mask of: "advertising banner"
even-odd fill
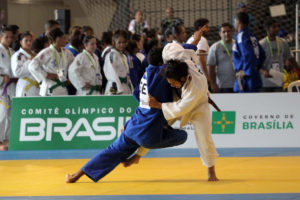
[[[14,98],[12,106],[12,113],[10,137],[9,146],[9,150],[22,150],[26,149],[30,150],[45,149],[98,149],[105,148],[115,140],[124,124],[131,116],[134,112],[137,105],[136,100],[131,96],[67,96],[65,97],[36,97]]]
[[[9,150],[29,150],[52,149],[101,149],[106,147],[114,141],[121,133],[121,129],[126,121],[129,120],[135,109],[138,104],[132,96],[68,96],[66,97],[36,97],[14,98],[12,108],[11,130],[10,135]],[[295,93],[258,93],[256,94],[214,94],[210,96],[220,108],[223,112],[216,112],[211,106],[212,132],[214,141],[217,148],[252,147],[300,147],[300,106],[298,105],[300,101],[300,95]],[[174,148],[197,148],[194,137],[194,131],[192,126],[189,124],[182,128],[188,132],[189,136],[186,143]],[[178,122],[173,125],[174,128],[179,128]]]

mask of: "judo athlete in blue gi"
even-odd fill
[[[163,64],[162,57],[162,49],[156,49],[151,50],[148,56],[150,65],[146,69],[146,71],[140,83],[139,91],[135,92],[134,95],[140,103],[135,113],[125,125],[124,130],[120,137],[108,147],[99,153],[87,163],[77,172],[71,175],[67,174],[66,179],[66,183],[75,183],[82,175],[86,175],[95,182],[96,182],[102,178],[110,172],[118,165],[122,162],[126,162],[129,157],[133,155],[140,146],[147,148],[163,148],[170,147],[182,144],[187,140],[187,134],[185,131],[171,128],[168,124],[161,110],[160,109],[150,108],[148,103],[149,93],[162,102],[168,102],[173,100],[171,87],[165,78],[161,74],[161,72],[164,67],[159,65]],[[135,95],[139,92],[139,96]]]
[[[235,27],[238,32],[235,42],[233,46],[233,60],[235,71],[237,72],[236,76],[236,80],[234,84],[234,92],[258,92],[262,85],[262,81],[260,77],[259,71],[262,66],[265,59],[265,54],[262,48],[259,44],[256,38],[248,29],[249,18],[247,13],[242,12],[237,14],[235,23]]]

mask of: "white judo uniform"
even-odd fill
[[[32,74],[35,79],[40,83],[40,96],[51,96],[64,95],[68,95],[67,89],[65,85],[67,80],[67,75],[69,66],[73,62],[74,58],[71,52],[65,48],[61,48],[61,52],[58,52],[52,44],[48,47],[41,51],[32,61],[29,65],[29,70]],[[46,78],[48,73],[58,74],[58,80],[54,81]]]
[[[120,94],[132,94],[133,92],[133,87],[130,78],[129,73],[129,69],[126,56],[124,54],[113,48],[112,48],[110,52],[105,56],[104,69],[104,73],[107,79],[107,83],[105,91],[105,94],[109,94],[109,91],[115,81],[117,88],[117,93]]]
[[[196,140],[203,164],[207,167],[211,167],[215,165],[218,154],[215,147],[211,134],[211,115],[208,100],[209,91],[208,90],[207,80],[204,74],[201,73],[197,68],[197,63],[192,61],[196,56],[191,56],[191,52],[184,49],[179,44],[170,43],[164,48],[163,53],[163,57],[164,61],[168,60],[173,59],[184,61],[188,64],[189,75],[186,81],[181,89],[181,98],[177,101],[166,103],[162,103],[162,109],[164,116],[169,123],[172,123],[179,119],[181,127],[185,125],[189,122],[193,125],[195,133]]]
[[[69,73],[69,78],[72,84],[76,87],[77,91],[77,95],[100,95],[100,88],[102,84],[102,77],[100,71],[100,67],[97,55],[93,53],[94,54],[90,54],[88,51],[84,50],[82,53],[78,54],[71,65],[70,64],[68,75]],[[84,87],[87,82],[91,85],[91,89],[85,89]]]
[[[39,84],[35,79],[30,72],[28,68],[29,64],[31,61],[32,56],[23,49],[21,48],[12,56],[11,61],[11,63],[12,71],[15,77],[19,78],[16,88],[16,97],[31,96],[39,96]]]
[[[0,78],[0,142],[4,141],[9,139],[10,124],[11,110],[11,103],[12,97],[16,96],[15,95],[15,91],[16,83],[11,80],[9,83],[4,83],[4,79],[1,75]],[[11,68],[11,57],[15,51],[11,48],[7,49],[1,44],[0,45],[0,74],[3,75],[7,75],[11,78],[13,78],[13,74]]]

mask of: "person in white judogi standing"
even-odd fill
[[[100,95],[101,87],[102,83],[102,79],[100,71],[100,67],[97,55],[94,53],[97,48],[97,42],[95,36],[85,36],[83,41],[85,48],[82,53],[78,54],[70,66],[69,71],[69,77],[72,84],[76,87],[77,91],[77,95]]]
[[[41,51],[32,61],[29,65],[29,70],[32,74],[35,79],[40,83],[40,96],[47,96],[68,95],[68,92],[66,86],[68,83],[68,69],[71,63],[73,62],[74,58],[71,52],[63,47],[66,45],[66,39],[64,34],[59,27],[52,30],[49,34],[50,40],[51,38],[52,43],[49,47]]]
[[[8,145],[10,126],[11,103],[12,99],[15,95],[15,90],[17,79],[13,77],[11,66],[11,57],[15,51],[9,47],[12,42],[13,33],[11,29],[7,27],[3,27],[0,32],[0,150],[8,150]]]
[[[166,46],[163,51],[163,59],[167,64],[165,76],[172,87],[176,88],[181,90],[181,97],[177,101],[166,103],[159,103],[154,97],[150,97],[149,102],[150,107],[162,109],[165,118],[171,124],[177,120],[180,120],[180,125],[181,127],[185,125],[190,121],[194,127],[196,140],[201,157],[202,162],[208,169],[208,181],[217,181],[215,170],[216,159],[218,156],[211,134],[211,117],[208,100],[209,94],[206,76],[198,70],[196,63],[192,62],[184,52],[186,52],[183,47],[177,44],[171,43]]]
[[[125,49],[127,40],[127,34],[125,31],[119,30],[114,33],[113,38],[113,47],[110,52],[106,55],[104,65],[104,73],[107,79],[107,83],[106,87],[105,94],[109,94],[113,86],[114,88],[114,83],[116,86],[117,94],[132,94],[133,90],[133,87],[130,79],[129,72],[129,68],[126,56],[122,53]]]
[[[15,77],[19,78],[16,88],[16,97],[31,96],[39,96],[39,84],[31,74],[28,68],[30,61],[31,63],[32,56],[31,49],[33,41],[32,40],[32,36],[29,31],[25,31],[27,32],[22,33],[20,37],[20,42],[21,46],[19,50],[13,55],[11,61],[12,71]]]

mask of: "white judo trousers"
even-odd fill
[[[181,97],[178,101],[167,103],[162,103],[162,110],[165,118],[171,123],[175,122],[176,120],[180,120],[180,125],[181,127],[185,125],[189,122],[193,125],[195,133],[195,137],[201,157],[202,163],[207,167],[213,167],[216,163],[216,159],[218,156],[212,137],[211,132],[212,129],[211,124],[211,115],[209,107],[208,98],[209,93],[208,89],[207,80],[205,76],[197,69],[196,63],[192,62],[192,59],[187,59],[191,53],[189,50],[187,54],[183,53],[183,52],[187,51],[177,44],[171,43],[166,46],[163,51],[163,57],[164,61],[175,59],[179,60],[184,61],[188,64],[189,73],[187,81],[184,84],[181,90]]]
[[[12,71],[15,77],[19,78],[16,88],[16,97],[33,96],[39,96],[39,84],[31,74],[28,68],[29,64],[31,61],[31,55],[24,50],[24,49],[21,48],[12,56],[11,61]]]
[[[9,139],[10,124],[11,112],[11,103],[12,99],[15,95],[15,90],[16,84],[12,82],[8,84],[4,82],[3,78],[4,77],[0,76],[0,142],[2,142]],[[0,74],[3,75],[7,75],[11,78],[13,78],[13,74],[11,68],[11,56],[12,56],[14,52],[12,48],[6,49],[1,43],[0,45]]]
[[[100,71],[100,67],[97,55],[93,53],[94,54],[90,54],[88,51],[84,50],[83,52],[77,55],[71,65],[70,64],[68,75],[69,73],[69,78],[71,82],[77,90],[77,95],[100,95],[100,91],[99,90],[102,84],[102,77]],[[84,87],[87,82],[91,85],[91,89],[85,89]],[[99,87],[99,89],[93,89],[96,88]]]
[[[29,70],[35,79],[40,83],[41,83],[40,88],[40,96],[49,96],[68,95],[68,92],[66,86],[59,84],[67,82],[68,69],[71,63],[73,62],[74,58],[71,52],[65,48],[61,48],[61,52],[58,52],[53,45],[48,46],[50,47],[44,49],[40,52],[38,54],[32,61],[29,65]],[[47,73],[57,74],[60,83],[49,79],[47,79]]]

